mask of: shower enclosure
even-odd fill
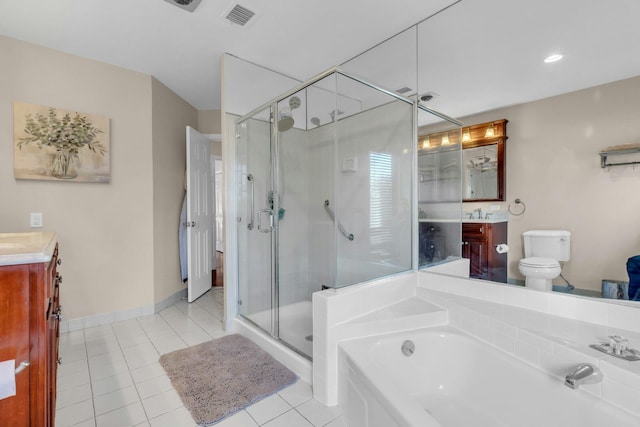
[[[325,288],[338,288],[412,269],[413,252],[412,237],[416,230],[412,215],[416,141],[415,107],[412,101],[335,68],[316,77],[236,120],[238,203],[238,313],[300,354],[311,359],[313,346],[311,295]]]

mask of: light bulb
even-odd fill
[[[446,146],[444,145],[449,145],[450,142],[449,141],[448,135],[444,135],[442,138],[441,143],[441,145]]]
[[[544,60],[545,63],[551,63],[556,62],[562,59],[563,57],[563,55],[559,54],[554,54],[547,56]]]
[[[485,134],[485,138],[491,138],[495,136],[494,127],[492,122],[491,124],[486,130]]]
[[[467,130],[463,131],[462,140],[462,142],[466,142],[471,140],[470,132],[469,129],[465,129]]]
[[[422,147],[422,149],[431,149],[430,140],[428,136],[427,138],[423,140]]]

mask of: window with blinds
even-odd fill
[[[371,152],[370,155],[370,183],[369,187],[370,195],[369,199],[370,207],[370,223],[369,230],[370,250],[373,255],[377,255],[378,260],[388,260],[391,258],[392,242],[393,198],[393,159],[391,154]]]

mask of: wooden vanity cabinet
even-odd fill
[[[497,244],[507,244],[507,222],[500,222],[496,223],[462,223],[462,257],[470,259],[470,277],[487,280],[506,283],[507,279],[507,253],[499,254],[496,250]]]
[[[58,349],[59,327],[61,311],[59,296],[59,287],[61,279],[56,270],[58,263],[58,250],[57,245],[49,262],[0,266],[0,361],[14,359],[17,368],[23,360],[30,364],[16,376],[16,396],[0,399],[0,426],[25,427],[53,427],[55,423],[56,395],[56,380],[58,361]]]

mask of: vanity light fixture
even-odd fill
[[[563,57],[563,55],[559,54],[554,54],[547,56],[544,60],[545,63],[551,63],[556,62],[562,59]]]
[[[485,132],[485,138],[491,138],[495,137],[495,134],[494,125],[492,121],[491,123],[487,128]]]
[[[422,149],[431,149],[430,140],[428,136],[423,140],[422,145]]]
[[[466,142],[471,140],[470,132],[469,128],[467,128],[463,131],[462,138],[462,142]]]
[[[448,134],[444,134],[442,138],[441,143],[442,146],[446,146],[450,144],[449,137],[448,139]]]

